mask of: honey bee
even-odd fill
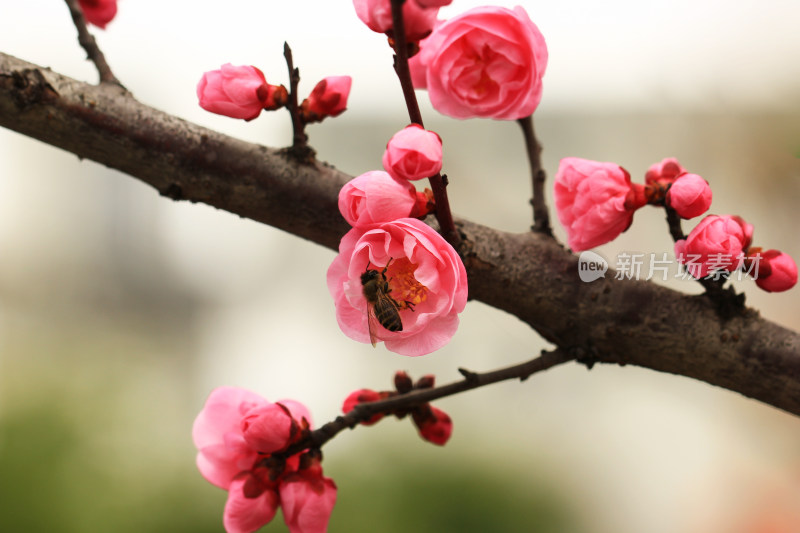
[[[385,267],[381,270],[370,269],[368,262],[365,272],[361,274],[362,291],[367,302],[368,331],[372,345],[376,346],[377,338],[375,333],[379,325],[392,332],[403,331],[403,326],[399,312],[401,308],[412,308],[411,302],[399,302],[390,295],[391,290],[386,276],[386,272],[392,260],[391,257]]]

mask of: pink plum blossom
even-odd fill
[[[413,185],[406,180],[394,178],[384,171],[369,171],[354,178],[345,184],[340,191],[338,199],[339,210],[347,222],[354,227],[361,227],[411,216],[418,201],[417,192]]]
[[[87,21],[97,27],[104,29],[109,22],[114,18],[117,12],[117,0],[79,0],[79,4]]]
[[[234,66],[229,63],[224,65],[218,70],[205,72],[197,86],[197,94],[200,106],[210,112],[238,119],[251,120],[257,117],[263,109],[275,109],[285,104],[287,96],[285,87],[268,84],[262,72],[254,66]]]
[[[686,219],[690,219],[698,216],[708,211],[712,201],[712,192],[707,182],[697,174],[685,173],[675,179],[668,191],[666,197],[666,204],[675,210],[680,217]]]
[[[416,42],[430,34],[436,20],[438,10],[438,6],[427,6],[423,5],[441,3],[434,0],[407,0],[403,6],[403,20],[407,41]],[[357,16],[374,32],[392,35],[393,29],[393,22],[391,10],[391,0],[353,0]]]
[[[798,269],[794,260],[788,255],[780,251],[771,249],[764,252],[758,251],[757,260],[761,260],[758,266],[758,273],[755,279],[757,285],[762,289],[768,292],[782,292],[790,289],[798,282]],[[748,256],[748,258],[752,257],[752,252]]]
[[[222,387],[212,392],[194,423],[192,436],[198,450],[197,465],[202,475],[210,482],[229,491],[222,520],[227,533],[252,533],[272,520],[280,504],[284,509],[284,516],[291,533],[324,533],[335,498],[335,485],[329,478],[323,478],[319,460],[304,452],[292,455],[283,461],[268,462],[270,454],[284,449],[302,438],[311,425],[311,417],[304,405],[292,400],[283,400],[273,404],[256,394],[240,388]]]
[[[371,342],[368,324],[368,304],[364,295],[361,277],[369,269],[381,271],[386,268],[385,274],[390,290],[389,296],[398,304],[403,330],[392,332],[377,324],[375,333],[376,341],[383,341],[388,350],[404,355],[417,356],[430,353],[444,346],[456,332],[459,320],[457,315],[465,308],[467,297],[467,280],[464,266],[455,250],[435,231],[420,220],[406,218],[362,228],[354,228],[343,237],[339,246],[339,253],[327,271],[327,284],[335,303],[338,325],[347,336],[360,342]]]
[[[307,122],[319,121],[327,117],[333,117],[337,116],[346,110],[348,98],[352,83],[352,78],[349,76],[329,76],[318,82],[307,99],[302,102],[301,107],[304,117]]]
[[[280,482],[279,491],[284,519],[291,533],[325,533],[331,513],[336,501],[337,488],[333,480],[322,475],[322,470],[318,462],[308,467],[287,476]]]
[[[583,251],[610,242],[629,227],[635,210],[645,205],[644,186],[637,184],[631,184],[628,172],[623,168],[613,163],[599,162],[571,157],[562,159],[555,177],[554,194],[558,218],[567,232],[569,246],[575,251]]]
[[[440,172],[442,167],[442,143],[440,137],[434,132],[426,130],[418,124],[411,124],[393,135],[387,144],[383,157],[383,165],[386,171],[393,177],[398,179],[415,180],[434,176]]]
[[[751,243],[753,228],[738,216],[722,215],[708,215],[690,232],[686,239],[678,240],[675,244],[675,254],[679,262],[685,264],[688,271],[696,278],[703,278],[715,271],[733,271],[741,267],[743,263],[744,255]]]
[[[442,446],[446,444],[452,433],[453,425],[450,416],[441,410],[428,404],[425,404],[412,412],[413,421],[417,425],[421,437],[428,442]]]
[[[675,158],[664,158],[661,162],[651,165],[645,175],[645,182],[647,185],[656,184],[660,184],[664,185],[672,183],[679,176],[687,172]]]
[[[427,88],[433,107],[441,113],[456,118],[481,117],[506,120],[518,119],[531,115],[537,107],[542,97],[542,78],[546,69],[548,53],[544,38],[522,7],[517,6],[513,10],[501,7],[487,6],[471,9],[437,26],[429,37],[420,43],[420,52],[411,60],[412,80],[416,88]]]

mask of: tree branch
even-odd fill
[[[104,55],[97,44],[93,35],[89,32],[84,14],[79,5],[77,0],[65,0],[78,33],[78,39],[79,43],[85,50],[89,59],[94,63],[98,71],[100,80],[102,82],[114,83],[122,87],[122,85],[112,72],[110,67],[106,61]]]
[[[548,340],[586,363],[601,362],[635,365],[694,378],[735,391],[800,416],[800,335],[760,317],[756,311],[747,310],[723,321],[708,298],[683,294],[645,281],[615,279],[612,271],[596,282],[584,283],[579,280],[577,258],[549,238],[537,233],[509,234],[462,219],[455,220],[465,239],[460,248],[468,273],[470,296],[519,317]],[[281,229],[336,250],[341,237],[349,228],[337,209],[338,190],[350,177],[320,162],[302,166],[277,150],[236,140],[143,105],[119,87],[109,84],[89,85],[0,53],[0,125],[127,173],[147,183],[169,198],[202,202]]]
[[[552,237],[552,231],[549,220],[549,213],[545,198],[545,188],[546,178],[545,173],[541,166],[541,146],[536,137],[533,124],[533,115],[517,120],[523,132],[531,172],[532,186],[532,197],[530,201],[533,208],[533,223],[531,230]]]

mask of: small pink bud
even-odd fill
[[[79,3],[85,17],[88,22],[102,29],[114,18],[117,12],[117,0],[79,0]]]
[[[268,85],[262,72],[254,66],[234,66],[229,63],[222,66],[219,70],[215,70],[204,73],[197,87],[197,94],[200,106],[210,112],[238,119],[251,120],[257,117],[265,106],[273,109],[281,95],[281,88]]]
[[[675,243],[675,254],[679,262],[685,264],[688,271],[696,278],[702,278],[716,271],[734,271],[743,265],[744,252],[749,246],[752,235],[752,225],[746,223],[740,217],[727,215],[709,215],[702,219],[698,225],[692,230],[685,240],[680,240]]]
[[[292,418],[288,409],[280,404],[270,404],[254,408],[247,412],[241,422],[242,431],[245,441],[255,450],[262,453],[272,453],[285,449],[289,444],[298,430],[297,424]]]
[[[442,167],[442,145],[441,140],[435,132],[428,131],[416,124],[412,124],[395,134],[389,141],[383,157],[383,166],[388,173],[397,179],[416,180],[434,176],[440,172]]]
[[[798,269],[796,264],[790,256],[780,251],[771,249],[764,252],[759,252],[754,258],[761,261],[758,272],[759,272],[755,278],[756,284],[762,289],[768,292],[782,292],[790,289],[797,283],[798,277]]]
[[[676,158],[665,158],[659,163],[653,164],[648,170],[645,175],[645,181],[647,185],[656,184],[666,184],[671,183],[680,175],[686,172]]]
[[[568,244],[575,251],[579,252],[610,242],[629,227],[632,221],[634,211],[646,203],[643,186],[631,184],[628,172],[623,168],[613,163],[598,162],[574,157],[562,159],[555,177],[554,194],[557,214],[568,235]]]
[[[370,171],[354,178],[344,185],[340,191],[338,199],[338,206],[342,215],[352,227],[364,227],[372,224],[391,221],[411,216],[418,204],[418,199],[416,190],[410,181],[394,178],[384,171]]]
[[[442,446],[448,441],[452,433],[453,426],[451,418],[443,411],[426,403],[412,413],[413,421],[417,426],[421,437],[430,442]]]
[[[433,28],[438,12],[438,7],[429,7],[422,4],[431,4],[442,3],[442,0],[409,0],[404,3],[402,13],[406,37],[409,42],[416,42],[427,36]],[[357,16],[373,31],[391,35],[393,31],[393,22],[391,10],[391,0],[353,0]]]
[[[349,394],[342,406],[342,412],[346,414],[353,410],[355,406],[361,403],[376,401],[383,399],[383,396],[378,392],[368,389],[360,389]],[[377,413],[365,421],[361,422],[362,425],[370,425],[374,424],[383,418],[383,413]]]
[[[349,93],[351,88],[352,80],[351,76],[329,76],[318,82],[307,99],[301,104],[301,108],[305,122],[318,122],[329,116],[334,117],[346,110]]]
[[[712,201],[712,192],[707,182],[697,174],[685,173],[676,178],[667,193],[666,200],[667,205],[673,208],[681,218],[690,219],[698,216],[708,211]]]

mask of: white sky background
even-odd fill
[[[460,331],[450,346],[430,358],[406,359],[351,342],[337,330],[324,281],[324,270],[334,255],[328,251],[203,206],[168,202],[128,178],[109,178],[109,170],[0,129],[0,250],[18,251],[34,272],[54,254],[46,238],[69,248],[94,248],[93,205],[89,191],[109,182],[131,198],[143,220],[159,225],[159,235],[177,280],[199,292],[216,286],[220,294],[206,294],[219,305],[201,318],[196,396],[199,402],[213,385],[234,384],[304,400],[320,422],[333,417],[328,376],[337,376],[337,391],[387,383],[393,369],[405,367],[415,376],[432,371],[451,381],[456,365],[479,370],[527,359],[535,336],[525,325],[472,301],[462,320],[469,337]],[[699,513],[722,503],[703,499],[719,492],[720,470],[749,483],[748,473],[780,471],[782,458],[796,456],[778,433],[739,432],[740,418],[785,422],[785,415],[686,380],[638,369],[572,367],[553,371],[524,386],[514,384],[452,399],[443,405],[457,418],[493,418],[499,404],[508,418],[520,417],[532,448],[544,447],[541,435],[560,446],[533,452],[573,471],[560,474],[598,506],[597,513],[611,515],[625,501],[624,516],[604,516],[615,532],[689,531],[682,519],[690,499]],[[520,1],[546,37],[550,54],[541,112],[640,112],[661,111],[780,112],[800,109],[800,4],[799,0]],[[258,65],[272,83],[288,83],[281,47],[288,40],[302,75],[301,92],[307,92],[323,76],[349,74],[354,78],[348,111],[338,121],[356,121],[378,115],[402,125],[407,118],[384,38],[367,30],[355,15],[350,0],[228,0],[224,3],[181,0],[120,0],[119,14],[106,31],[92,30],[117,76],[142,102],[236,137],[274,146],[287,144],[289,128],[287,117],[267,116],[249,124],[206,113],[198,107],[194,89],[202,73],[226,63]],[[2,51],[82,80],[96,82],[97,74],[78,45],[66,7],[61,0],[0,1],[0,47]],[[307,283],[309,294],[275,304],[269,286],[254,287],[266,271],[282,284]],[[461,425],[449,451],[475,458],[470,439],[487,438],[482,427],[470,430]],[[314,269],[298,281],[273,257],[275,250]],[[62,193],[80,193],[67,215],[84,224],[76,237],[63,211]],[[448,16],[486,2],[455,0],[441,15]],[[362,435],[363,440],[409,434],[388,428]],[[331,448],[353,446],[362,439],[349,437]],[[73,174],[55,182],[46,177],[60,171]],[[33,214],[23,205],[29,198],[40,203]],[[13,271],[4,257],[0,275]],[[52,187],[52,198],[39,193],[43,186]],[[303,327],[302,319],[314,324],[313,334]],[[268,357],[296,351],[298,357]],[[336,128],[333,120],[314,127]],[[798,296],[774,296],[795,302]],[[23,255],[31,247],[40,255]]]

